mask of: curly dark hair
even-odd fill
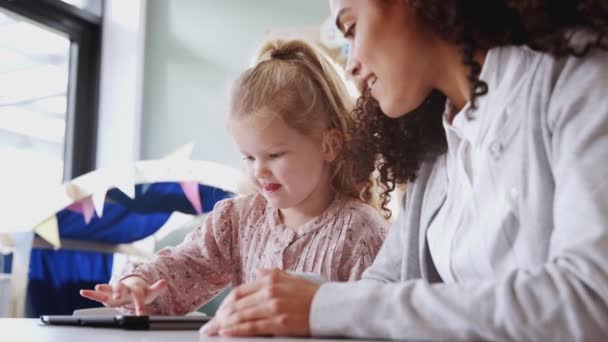
[[[608,51],[608,0],[408,0],[408,4],[427,25],[446,41],[458,47],[463,64],[469,68],[470,98],[469,116],[476,108],[476,99],[488,92],[487,84],[479,78],[481,65],[474,60],[474,52],[504,45],[525,45],[533,49],[559,57],[569,55],[584,57],[590,50],[598,48]],[[418,169],[423,161],[435,158],[446,151],[447,145],[441,118],[445,108],[446,96],[436,91],[432,91],[422,105],[410,113],[394,120],[385,116],[378,104],[366,91],[358,101],[354,113],[357,122],[353,135],[351,150],[361,162],[360,172],[362,176],[369,173],[370,160],[375,161],[378,174],[375,182],[381,186],[380,206],[391,215],[386,206],[390,198],[390,193],[397,185],[415,181]],[[582,31],[588,33],[592,39],[582,46],[576,46],[572,41],[574,33]]]

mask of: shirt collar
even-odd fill
[[[443,118],[443,124],[448,140],[448,146],[454,143],[456,139],[465,139],[474,144],[478,143],[484,119],[489,119],[483,116],[485,107],[488,102],[488,98],[492,92],[495,79],[496,68],[495,51],[490,49],[487,54],[478,79],[485,81],[488,87],[488,93],[478,97],[476,101],[478,107],[475,111],[468,113],[472,103],[469,100],[460,111],[456,112],[456,109],[448,99],[446,102]],[[448,122],[450,117],[453,117],[452,123]]]

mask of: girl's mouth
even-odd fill
[[[269,192],[274,192],[278,190],[281,186],[280,184],[276,183],[269,183],[271,184],[267,184],[263,185],[263,187],[264,191]]]

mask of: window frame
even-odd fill
[[[56,30],[65,33],[70,38],[70,59],[67,98],[63,180],[66,181],[93,170],[95,166],[99,101],[103,8],[100,16],[58,0],[0,0],[0,7]]]

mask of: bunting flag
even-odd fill
[[[60,248],[61,246],[59,235],[58,222],[56,216],[57,215],[53,215],[47,219],[34,228],[34,232],[37,234],[56,248]]]
[[[91,195],[85,198],[68,206],[66,209],[75,212],[83,214],[85,223],[88,224],[94,216],[95,210]]]
[[[189,143],[182,146],[175,151],[163,158],[165,160],[186,160],[190,159],[192,153],[193,147],[193,143]]]
[[[0,233],[0,246],[14,246],[14,243],[12,239],[11,238],[10,234],[6,233]]]
[[[181,187],[184,193],[191,204],[196,211],[198,215],[202,215],[202,207],[200,199],[199,190],[199,185],[198,181],[187,181],[185,182],[180,182]]]
[[[63,210],[74,213],[75,223],[82,214],[83,220],[79,222],[85,225],[101,223],[104,209],[108,209],[109,204],[116,204],[116,193],[121,193],[125,195],[122,201],[136,207],[137,197],[146,196],[151,185],[167,182],[176,185],[176,190],[182,194],[181,200],[186,211],[200,215],[207,209],[206,201],[211,201],[214,195],[204,198],[204,187],[213,187],[232,194],[240,193],[239,184],[243,178],[241,172],[236,168],[209,161],[189,160],[194,146],[190,143],[182,146],[162,159],[137,161],[129,164],[122,164],[95,170],[69,181],[56,188],[45,190],[38,196],[21,200],[15,200],[7,204],[6,211],[15,214],[0,216],[0,233],[8,234],[35,231],[40,237],[56,247],[60,247],[58,225],[61,221],[57,214]],[[1,238],[0,245],[8,245],[8,239]],[[113,201],[106,202],[111,196]]]

